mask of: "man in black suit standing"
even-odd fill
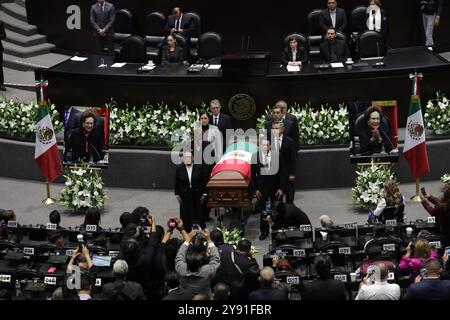
[[[114,5],[104,0],[97,0],[96,4],[92,5],[90,12],[90,20],[91,24],[94,29],[94,35],[96,42],[96,47],[97,53],[101,54],[104,53],[105,44],[108,49],[109,54],[114,54],[114,44],[113,39],[114,33],[115,9]]]
[[[254,153],[252,159],[252,166],[251,171],[252,173],[251,188],[255,196],[258,200],[258,205],[260,212],[260,231],[261,233],[259,239],[263,240],[267,238],[269,234],[269,227],[268,216],[264,214],[266,207],[266,202],[270,204],[270,208],[272,203],[282,198],[284,193],[284,188],[281,184],[280,165],[279,152],[271,153],[271,147],[270,140],[266,139],[262,139],[260,143],[260,153]]]
[[[295,145],[295,149],[298,150],[299,148],[299,134],[298,121],[296,117],[288,113],[287,112],[287,104],[283,101],[278,101],[272,109],[272,114],[267,121],[265,125],[265,130],[270,131],[273,123],[279,121],[283,122],[284,126],[284,134],[289,137],[293,140]],[[283,112],[284,107],[285,111]]]
[[[221,105],[219,99],[215,99],[210,102],[210,109],[212,113],[212,114],[209,115],[209,123],[210,123],[218,128],[222,135],[223,143],[224,152],[228,144],[226,140],[227,139],[226,134],[227,129],[232,129],[231,119],[228,115],[224,114],[221,113]]]
[[[4,26],[3,21],[0,21],[0,91],[6,91],[6,89],[4,85],[4,81],[3,64],[3,46],[1,40],[4,40],[6,37],[5,29]]]
[[[172,34],[177,33],[183,35],[188,42],[195,28],[193,19],[188,16],[184,15],[179,7],[175,7],[172,12],[172,14],[167,19],[166,25],[166,29],[168,34]]]
[[[346,44],[343,40],[336,38],[336,29],[329,27],[326,32],[326,40],[321,43],[320,48],[320,56],[324,63],[331,63],[344,62],[350,55],[348,48]]]
[[[337,7],[337,0],[327,0],[327,9],[324,9],[320,17],[320,22],[322,26],[324,33],[326,32],[329,27],[335,28],[339,32],[345,33],[346,28],[347,24],[347,19],[346,14],[344,9]]]
[[[294,199],[295,191],[296,160],[296,150],[294,140],[284,134],[285,128],[284,121],[273,122],[271,129],[271,135],[272,150],[279,153],[279,165],[281,185],[285,191],[286,197],[286,203],[293,203]]]

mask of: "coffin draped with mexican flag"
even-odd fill
[[[208,207],[223,207],[246,208],[251,206],[252,195],[250,191],[251,173],[251,164],[252,154],[258,151],[256,144],[245,142],[239,142],[229,146],[220,160],[213,169],[207,186],[208,192]]]

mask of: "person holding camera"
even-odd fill
[[[445,237],[446,245],[450,245],[450,184],[446,184],[442,190],[443,194],[442,198],[440,199],[430,194],[431,195],[426,194],[425,190],[423,187],[421,196],[422,204],[426,211],[432,216],[436,217],[436,223],[440,226],[440,230],[441,234]]]
[[[89,250],[88,249],[85,244],[81,244],[81,245],[77,247],[70,260],[67,267],[67,270],[70,271],[72,270],[72,266],[75,264],[82,270],[89,271],[93,267],[93,263],[91,259]]]
[[[422,17],[422,20],[425,33],[426,41],[425,45],[431,50],[434,45],[434,41],[433,36],[434,28],[439,26],[440,22],[440,18],[443,12],[444,0],[420,0],[420,13]]]
[[[402,258],[399,264],[399,270],[402,272],[410,275],[411,282],[414,282],[415,278],[420,275],[422,270],[424,266],[427,261],[435,259],[439,259],[438,254],[432,250],[428,240],[423,239],[419,239],[414,243],[410,243],[406,249],[406,254]]]
[[[388,267],[383,262],[379,262],[374,265],[370,267],[372,268],[369,272],[363,279],[361,282],[359,290],[355,300],[399,300],[401,293],[400,288],[398,284],[389,284],[387,281],[389,273]]]
[[[203,229],[201,237],[198,230],[193,230],[188,234],[185,235],[185,241],[181,246],[177,254],[175,268],[180,280],[181,287],[187,290],[191,290],[193,294],[202,294],[209,295],[211,292],[211,281],[220,265],[220,256],[217,248],[212,241],[208,229]],[[204,240],[206,240],[207,246],[204,245]],[[192,250],[188,251],[188,250],[191,245]]]

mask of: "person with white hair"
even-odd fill
[[[319,220],[322,227],[323,228],[329,227],[333,225],[334,223],[328,215],[323,215],[319,217]]]
[[[279,288],[274,286],[275,277],[274,270],[270,267],[265,267],[261,270],[259,280],[262,286],[258,289],[253,291],[249,294],[249,300],[288,300],[288,293],[286,288]]]
[[[113,266],[113,274],[115,278],[115,282],[104,284],[101,295],[101,299],[106,300],[146,300],[143,290],[142,286],[135,282],[125,280],[128,273],[128,263],[124,260],[117,260]]]

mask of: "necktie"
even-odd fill
[[[101,4],[102,11],[104,12],[104,4]]]
[[[216,125],[217,127],[218,123],[218,118],[216,115],[214,118],[214,125]]]
[[[89,150],[89,141],[88,143],[89,134],[85,134],[85,153],[88,154]]]
[[[175,22],[175,29],[178,30],[179,28],[179,22],[178,18]]]

